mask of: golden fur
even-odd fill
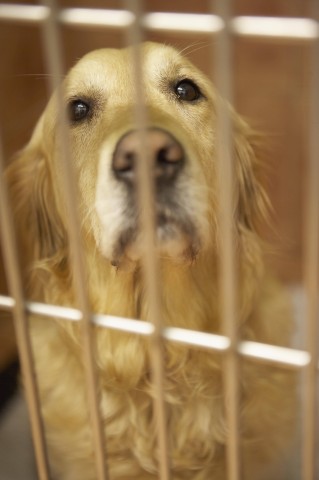
[[[214,119],[217,95],[208,79],[176,51],[169,47],[148,43],[143,46],[145,98],[150,126],[170,132],[183,148],[187,157],[174,191],[170,193],[179,210],[170,212],[173,217],[181,212],[192,225],[193,234],[186,234],[175,218],[173,242],[158,241],[164,322],[168,325],[216,333],[221,332],[217,287],[218,245]],[[115,245],[129,220],[126,210],[129,195],[125,186],[111,175],[112,155],[119,140],[134,127],[133,113],[135,96],[132,83],[128,50],[105,50],[88,53],[68,74],[64,83],[66,102],[78,98],[93,101],[94,116],[71,126],[70,140],[74,173],[77,184],[82,237],[88,272],[87,282],[92,310],[96,312],[133,318],[147,319],[149,310],[140,268],[139,236],[135,237],[119,251]],[[9,166],[7,173],[15,214],[29,296],[33,299],[59,305],[76,306],[66,229],[67,224],[59,163],[59,139],[56,134],[57,104],[54,95],[40,120],[28,145]],[[153,398],[147,341],[137,336],[96,328],[96,361],[101,384],[101,409],[107,442],[111,480],[154,479],[158,470]],[[173,480],[226,480],[225,452],[228,433],[225,419],[221,357],[212,353],[191,350],[168,343],[165,348],[165,397],[168,415],[169,447]],[[79,325],[71,322],[32,318],[32,338],[51,462],[58,480],[95,480],[94,455],[88,418]],[[278,345],[289,345],[291,330],[291,314],[283,291],[264,269],[261,242],[255,230],[255,222],[263,213],[265,197],[258,183],[258,163],[255,138],[248,126],[231,110],[234,126],[235,168],[238,181],[236,196],[236,236],[239,284],[238,328],[241,338]],[[285,479],[279,466],[286,457],[294,429],[295,403],[295,376],[287,370],[243,361],[241,365],[241,450],[245,480]],[[189,79],[199,86],[202,96],[195,101],[182,101],[176,98],[175,84],[184,79]]]

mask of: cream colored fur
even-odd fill
[[[156,44],[144,44],[143,49],[146,103],[150,125],[170,131],[185,149],[187,162],[176,186],[176,197],[181,209],[193,222],[201,246],[191,262],[185,253],[185,245],[177,240],[173,247],[159,245],[164,324],[208,332],[221,333],[221,318],[218,305],[217,272],[219,255],[216,187],[215,112],[217,94],[208,79],[174,49]],[[117,260],[118,268],[111,265],[119,233],[127,223],[125,189],[111,174],[112,153],[121,136],[133,128],[134,93],[129,50],[105,50],[89,53],[68,73],[64,85],[66,98],[94,98],[95,117],[71,127],[70,140],[74,172],[79,194],[77,199],[82,223],[81,230],[88,275],[87,284],[93,312],[148,320],[149,312],[137,244],[134,259],[127,250]],[[62,175],[58,160],[60,148],[57,136],[57,109],[54,95],[38,124],[29,144],[10,165],[7,174],[12,196],[26,282],[30,298],[52,304],[76,306],[67,235],[67,219],[62,188]],[[167,410],[172,480],[226,480],[226,446],[228,435],[223,391],[222,358],[217,354],[192,350],[173,344],[165,344],[165,397]],[[113,480],[149,480],[157,478],[158,460],[148,344],[144,338],[96,327],[96,360],[101,386],[101,409],[107,442],[110,475]],[[42,318],[32,318],[32,336],[51,463],[58,480],[95,480],[94,454],[89,422],[82,355],[80,328],[78,324]],[[255,137],[247,125],[231,110],[234,125],[235,167],[238,183],[235,220],[239,286],[238,329],[241,338],[278,345],[288,345],[292,328],[290,309],[280,286],[265,272],[261,242],[255,230],[255,223],[263,214],[265,197],[258,183],[258,163]],[[244,480],[285,479],[281,466],[288,454],[294,431],[295,405],[295,375],[283,369],[241,360],[240,433]],[[172,87],[186,77],[199,86],[203,95],[199,102],[188,103],[177,100]]]

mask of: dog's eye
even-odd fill
[[[78,122],[84,119],[88,116],[90,110],[90,106],[85,102],[82,100],[78,99],[70,102],[69,107],[69,117],[72,122]]]
[[[201,95],[201,93],[199,89],[196,84],[195,84],[190,80],[185,79],[181,81],[177,84],[175,88],[175,92],[178,98],[179,99],[183,101],[192,102],[198,99]]]

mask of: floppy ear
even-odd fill
[[[49,160],[42,147],[42,119],[40,119],[29,144],[13,159],[6,170],[6,174],[16,230],[22,266],[31,266],[34,262],[52,260],[56,257],[60,256],[66,245],[66,234],[58,214],[55,202],[51,175],[49,167]]]
[[[265,192],[260,183],[261,168],[259,155],[260,149],[260,140],[261,136],[251,130],[249,126],[244,121],[237,117],[235,121],[235,152],[237,169],[238,187],[238,219],[240,224],[250,230],[255,230],[258,222],[265,219],[269,210],[269,201]]]

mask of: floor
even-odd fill
[[[16,395],[9,405],[7,406],[3,416],[0,419],[0,480],[37,480],[37,478],[33,456],[32,444],[25,402],[21,396]]]

